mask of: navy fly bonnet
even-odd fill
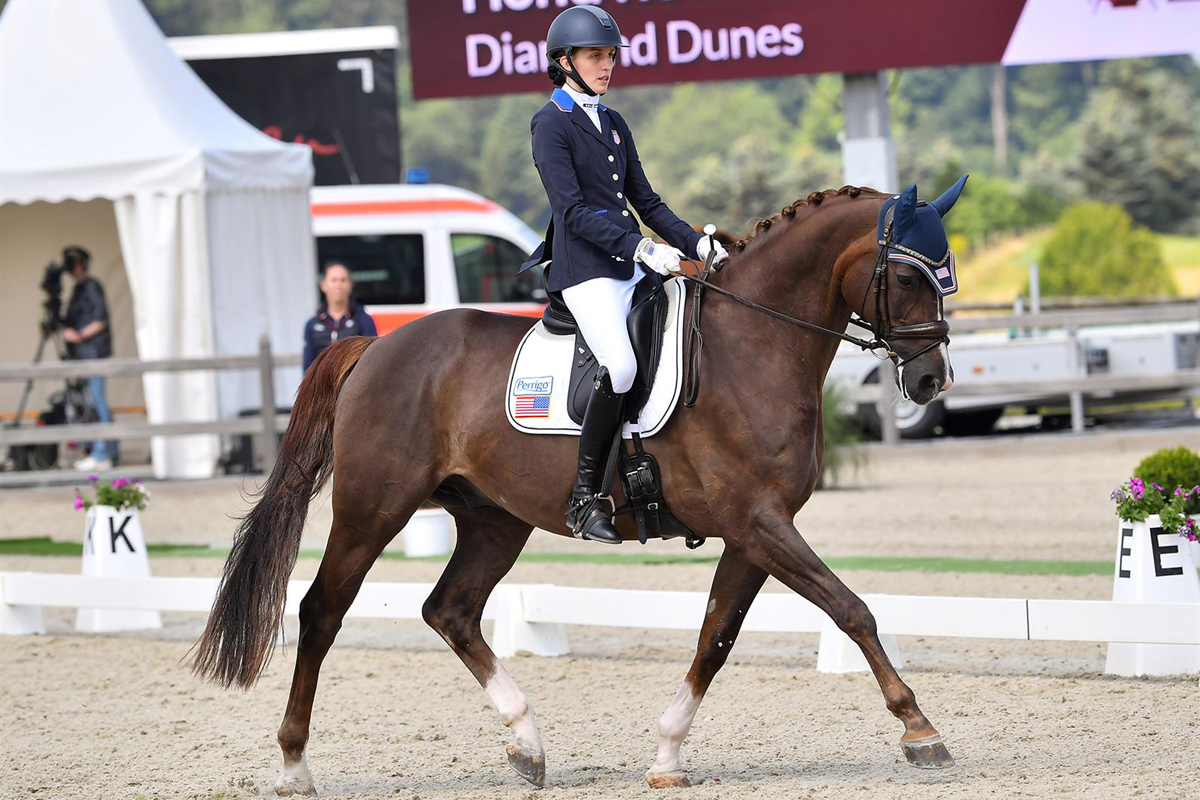
[[[886,200],[880,212],[877,224],[877,238],[880,245],[886,244],[888,248],[887,260],[908,264],[919,269],[933,285],[939,296],[943,297],[958,291],[955,257],[949,246],[941,219],[954,206],[969,176],[964,175],[938,198],[930,203],[918,202],[916,185],[911,186],[898,195]],[[887,230],[890,215],[891,231]]]

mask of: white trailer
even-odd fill
[[[1191,383],[1200,349],[1200,324],[1195,305],[1179,304],[1166,314],[1122,308],[1004,318],[986,322],[951,318],[952,338],[949,353],[954,371],[954,388],[926,407],[886,395],[872,402],[857,398],[853,390],[844,392],[847,411],[858,405],[870,435],[881,436],[883,403],[892,403],[901,438],[916,439],[932,436],[939,428],[953,434],[981,434],[989,431],[1008,406],[1062,405],[1069,395],[1062,386],[1097,377],[1091,389],[1085,381],[1076,393],[1083,404],[1107,404],[1196,395],[1200,388]],[[879,383],[880,363],[875,356],[843,343],[829,370],[828,380],[844,388]],[[955,330],[971,330],[1000,320],[1020,326],[1009,330],[955,334]],[[1108,325],[1089,324],[1108,318],[1118,321],[1136,316],[1169,321]],[[1022,330],[1048,318],[1061,327],[1036,329],[1025,335]],[[1074,314],[1080,319],[1080,325],[1060,326]]]

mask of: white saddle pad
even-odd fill
[[[525,433],[578,435],[581,427],[571,419],[567,409],[570,375],[574,353],[574,335],[555,335],[548,332],[540,319],[518,344],[510,372],[505,403],[506,416],[514,428]],[[626,423],[622,434],[629,439],[634,431],[646,438],[660,431],[673,411],[681,395],[684,288],[682,279],[671,279],[664,284],[668,299],[667,322],[664,334],[661,357],[651,392],[636,424]]]

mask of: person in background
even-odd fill
[[[63,264],[75,281],[63,323],[62,334],[70,358],[78,360],[104,359],[112,356],[111,333],[109,327],[109,316],[103,288],[97,280],[89,275],[90,254],[80,246],[69,246],[63,249]],[[116,441],[94,441],[88,455],[75,463],[75,467],[82,471],[93,472],[111,469],[118,457]],[[97,413],[97,421],[105,423],[114,421],[106,400],[104,377],[92,377],[87,380],[87,389],[90,400]]]
[[[305,372],[320,352],[339,339],[349,336],[378,336],[373,319],[351,296],[353,286],[348,268],[340,262],[330,261],[325,264],[319,286],[323,295],[323,301],[315,316],[309,319],[305,326],[304,336],[303,367]]]

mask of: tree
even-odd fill
[[[1191,81],[1180,79],[1172,70],[1147,68],[1145,62],[1127,61],[1106,63],[1101,70],[1101,88],[1091,95],[1080,125],[1081,146],[1074,172],[1089,197],[1122,205],[1138,223],[1163,231],[1195,228],[1200,207],[1200,124],[1194,112],[1200,96],[1195,87],[1200,71],[1193,63]]]
[[[489,112],[494,111],[495,101],[489,98],[457,100],[428,100],[413,104],[402,112],[404,163],[412,167],[427,167],[432,182],[452,184],[474,189],[479,187],[480,143],[484,138]],[[521,136],[519,130],[514,132],[512,136]],[[528,132],[528,121],[523,129]]]
[[[1084,201],[1070,207],[1059,217],[1040,260],[1041,291],[1046,296],[1144,296],[1176,293],[1174,283],[1165,265],[1158,240],[1150,230],[1134,225],[1130,215],[1118,205]]]
[[[740,236],[750,220],[771,215],[801,194],[788,188],[784,162],[773,144],[757,133],[747,133],[732,143],[724,155],[708,154],[696,162],[692,173],[675,194],[677,212],[698,224],[713,222],[722,230]]]
[[[478,167],[479,192],[499,203],[530,224],[542,223],[549,208],[545,193],[532,158],[529,130],[531,117],[546,102],[542,95],[519,94],[507,96],[499,100],[495,111],[486,124]]]
[[[666,101],[658,104],[656,113],[644,131],[635,131],[640,157],[653,185],[671,203],[671,192],[692,176],[703,158],[710,155],[720,158],[728,151],[730,143],[749,131],[755,131],[769,142],[784,142],[789,126],[770,94],[754,83],[729,84],[685,84],[674,87]]]

